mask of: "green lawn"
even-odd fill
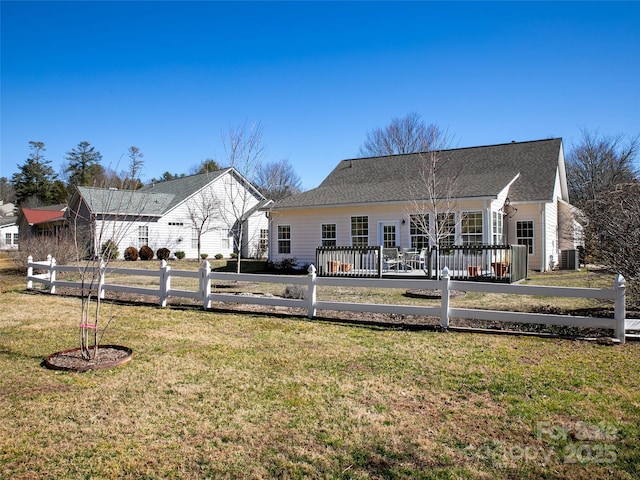
[[[619,346],[545,338],[383,329],[260,314],[208,312],[195,308],[168,308],[106,303],[102,316],[113,319],[104,341],[133,348],[133,362],[114,369],[80,374],[49,371],[41,366],[42,359],[51,353],[76,346],[79,298],[27,293],[18,280],[0,296],[0,479],[82,478],[630,478],[640,477],[637,458],[640,447],[640,343],[632,342]],[[1,285],[12,285],[5,274]]]

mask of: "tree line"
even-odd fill
[[[31,208],[67,203],[76,186],[93,186],[133,190],[141,188],[146,184],[140,179],[144,166],[144,154],[138,147],[132,146],[127,149],[127,168],[118,172],[102,165],[102,154],[87,141],[80,142],[66,154],[64,166],[60,175],[55,172],[45,154],[46,150],[45,143],[38,141],[30,141],[28,145],[30,153],[24,163],[17,165],[18,171],[9,179],[5,177],[0,178],[0,201],[15,203],[20,208],[24,207]],[[259,164],[253,165],[251,172],[239,172],[245,175],[250,174],[249,178],[267,198],[276,201],[301,191],[301,180],[288,160],[268,161],[262,159]],[[191,168],[188,173],[172,173],[167,171],[157,178],[151,178],[150,184],[167,181],[191,175],[213,172],[225,168],[214,159],[208,158]],[[230,166],[234,166],[235,159],[231,158],[226,159]]]

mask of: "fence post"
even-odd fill
[[[50,267],[51,265],[52,256],[49,253],[47,256],[47,263],[49,266]],[[51,279],[51,271],[49,267],[49,269],[47,269],[46,277],[48,281],[49,280]]]
[[[449,313],[450,291],[450,274],[449,270],[446,266],[442,269],[441,276],[441,321],[440,323],[443,328],[448,329],[449,325]]]
[[[615,301],[614,319],[615,321],[615,335],[622,345],[626,342],[625,334],[626,324],[625,326],[626,308],[625,304],[626,298],[626,279],[620,274],[618,274],[615,279],[614,288],[616,296]]]
[[[105,279],[106,265],[103,259],[100,259],[99,272],[98,294],[100,299],[104,299],[105,297],[105,288],[104,290]]]
[[[307,295],[308,307],[308,318],[313,319],[316,314],[316,279],[317,279],[315,266],[313,264],[308,267],[308,290]]]
[[[55,294],[56,292],[56,284],[55,286],[56,278],[56,261],[54,257],[51,257],[49,264],[50,268],[50,294]]]
[[[33,263],[33,258],[30,254],[27,259],[28,264],[27,275],[28,280],[27,283],[27,289],[30,289],[29,290],[33,288],[33,283],[30,277],[32,277],[33,273],[33,268],[31,265],[32,261]]]
[[[203,301],[203,308],[207,309],[211,307],[211,301],[209,300],[209,296],[211,289],[211,280],[209,274],[211,270],[211,266],[209,261],[205,260],[202,265],[200,269],[200,291],[201,297]]]
[[[171,287],[170,282],[170,274],[169,272],[171,268],[163,258],[160,263],[160,295],[159,302],[161,307],[166,307],[168,297],[168,293]]]

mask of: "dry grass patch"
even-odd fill
[[[638,478],[637,451],[640,446],[640,344],[613,347],[561,340],[435,332],[416,332],[311,321],[293,316],[279,318],[260,313],[237,313],[106,303],[103,311],[113,320],[105,340],[134,349],[134,360],[124,367],[81,374],[53,372],[40,367],[41,360],[50,353],[75,346],[78,298],[26,293],[18,289],[0,295],[0,478],[516,478]],[[585,435],[580,426],[611,434],[603,439]]]
[[[639,344],[611,347],[568,341],[363,328],[290,318],[123,305],[106,305],[114,319],[107,339],[134,349],[135,359],[125,367],[83,374],[63,373],[42,369],[39,362],[49,353],[74,346],[77,299],[12,292],[0,296],[0,308],[11,313],[0,324],[0,478],[277,478],[543,478],[632,478],[637,472],[634,459],[639,435],[640,398],[637,389]],[[567,448],[598,442],[553,438],[535,433],[539,423],[572,428],[580,422],[611,425],[617,435],[606,443],[616,452],[615,462],[565,463]],[[527,448],[530,458],[517,454]]]

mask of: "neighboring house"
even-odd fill
[[[0,250],[12,250],[18,248],[19,240],[17,218],[14,214],[15,206],[13,203],[5,203],[0,200]]]
[[[38,236],[58,236],[66,230],[66,222],[65,213],[67,208],[66,205],[59,204],[50,206],[34,208],[23,208],[19,209],[17,220],[17,224],[19,229],[19,237],[23,240]]]
[[[437,238],[441,245],[528,245],[529,268],[544,271],[557,265],[561,250],[574,250],[581,242],[581,225],[576,221],[575,210],[569,203],[562,139],[543,140],[437,151],[438,160],[432,180],[423,175],[428,169],[430,154],[406,154],[341,161],[323,182],[316,188],[280,201],[270,210],[270,261],[295,258],[298,264],[315,263],[316,248],[320,246],[363,246],[380,245],[384,247],[415,248],[433,247]],[[430,181],[441,184],[441,190],[435,195],[428,195]],[[443,235],[442,225],[448,225],[450,230]],[[419,218],[427,227],[420,227]],[[429,205],[438,207],[430,211]]]
[[[168,248],[171,252],[184,251],[187,258],[197,258],[199,235],[201,244],[201,252],[212,256],[219,254],[229,257],[233,253],[239,253],[244,257],[258,257],[267,252],[263,242],[267,239],[268,220],[264,210],[270,202],[263,197],[254,186],[232,167],[218,171],[185,177],[146,186],[139,190],[125,190],[85,187],[78,187],[69,205],[68,219],[73,228],[84,229],[89,247],[94,252],[99,251],[103,243],[109,240],[116,241],[121,257],[127,247],[132,246],[138,248],[147,245],[155,251],[160,248]],[[242,229],[241,253],[237,251],[235,240],[238,236]],[[195,227],[196,223],[203,226],[201,236]]]
[[[11,217],[0,217],[0,250],[13,250],[18,249],[19,241],[19,230],[16,221],[17,217],[13,216]]]

